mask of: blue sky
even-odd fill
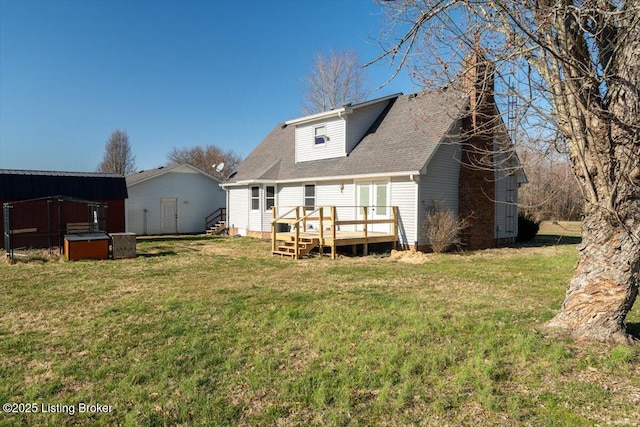
[[[0,168],[81,171],[94,171],[104,152],[104,146],[112,131],[119,128],[127,131],[139,170],[162,166],[171,148],[213,144],[246,156],[278,122],[301,116],[302,79],[311,71],[314,52],[354,48],[364,62],[382,52],[375,40],[383,30],[384,13],[369,0],[212,0],[208,1],[150,0],[0,0]],[[371,98],[399,92],[409,93],[418,89],[404,72],[390,84],[372,94]],[[367,70],[370,86],[374,90],[391,76],[392,70],[384,63]]]

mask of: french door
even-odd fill
[[[357,219],[364,219],[364,208],[367,208],[367,220],[375,220],[390,219],[389,192],[389,181],[371,181],[369,182],[359,182],[356,184],[357,190]],[[390,224],[369,224],[368,231],[389,233],[391,228]],[[363,226],[359,226],[358,230],[363,230]]]

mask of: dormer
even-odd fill
[[[303,117],[285,122],[286,126],[295,126],[295,163],[318,160],[345,157],[355,148],[367,131],[388,105],[401,94],[395,94],[381,98],[356,104],[348,104],[339,108]]]

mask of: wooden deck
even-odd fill
[[[287,256],[297,259],[305,256],[317,246],[323,255],[325,247],[330,247],[332,260],[336,258],[336,248],[342,246],[350,246],[363,245],[364,253],[368,254],[368,245],[378,243],[394,243],[398,241],[397,226],[397,207],[391,207],[391,219],[368,220],[368,207],[358,208],[362,210],[363,214],[361,219],[346,219],[338,220],[335,206],[320,207],[304,216],[304,207],[299,206],[286,212],[283,216],[277,216],[276,209],[273,209],[272,232],[272,254]],[[391,233],[371,231],[374,226],[386,224],[390,227]],[[293,230],[289,232],[276,232],[277,224],[286,224]],[[307,222],[313,222],[319,225],[318,229],[310,230],[306,229]],[[295,213],[295,217],[286,217],[293,212]],[[341,230],[341,227],[354,229],[352,230]],[[324,215],[328,212],[329,216]]]
[[[362,231],[336,231],[335,239],[330,236],[324,236],[324,246],[330,246],[335,243],[338,246],[345,246],[372,243],[384,243],[397,241],[397,235],[369,231],[365,237]],[[295,238],[295,232],[289,232],[287,233],[276,233],[276,240],[285,241],[293,241]],[[318,231],[312,232],[301,232],[299,236],[301,238],[314,239],[321,239]]]

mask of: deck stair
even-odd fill
[[[218,221],[218,222],[208,228],[205,232],[206,234],[213,235],[219,235],[224,234],[227,230],[227,226],[226,221]]]
[[[319,246],[319,238],[301,237],[298,240],[298,253],[296,257],[295,242],[295,238],[292,237],[291,240],[287,240],[277,245],[276,249],[272,251],[272,254],[289,257],[296,259],[302,258],[306,256],[315,248]]]
[[[398,206],[389,206],[387,212],[391,213],[389,218],[370,218],[369,211],[373,211],[373,207],[367,206],[358,206],[346,207],[355,213],[362,212],[354,218],[338,219],[336,206],[319,206],[313,207],[305,206],[283,207],[272,206],[271,233],[271,250],[274,255],[286,256],[298,260],[308,255],[317,246],[321,255],[325,253],[325,248],[331,248],[331,259],[337,259],[337,246],[351,246],[355,253],[356,245],[363,245],[363,253],[368,254],[368,244],[383,243],[394,243],[398,241]],[[372,230],[376,226],[381,227],[386,225],[388,231]]]

